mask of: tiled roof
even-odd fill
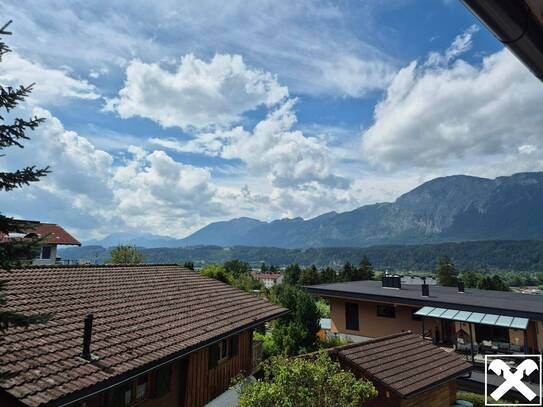
[[[44,243],[47,244],[70,245],[81,245],[81,243],[59,225],[55,224],[35,222],[28,222],[32,227],[21,230],[21,232],[29,234],[36,234],[38,238],[45,237]],[[5,240],[9,237],[1,233],[0,234],[0,241]]]
[[[29,314],[53,313],[54,317],[51,321],[26,328],[11,328],[4,334],[0,343],[0,373],[10,373],[12,377],[0,382],[0,387],[30,407],[50,403],[56,405],[80,395],[111,385],[123,377],[191,351],[225,336],[283,314],[286,310],[248,293],[176,265],[139,265],[135,266],[59,266],[16,269],[9,273],[0,270],[0,280],[9,280],[6,293],[9,308]],[[82,350],[84,316],[91,311],[94,317],[91,352],[99,361],[90,362],[80,357]]]
[[[360,343],[352,344],[336,348],[332,352],[337,355],[340,361],[361,372],[363,376],[384,386],[402,397],[409,397],[419,393],[434,385],[454,379],[466,373],[472,369],[472,365],[452,352],[447,352],[416,335],[409,332],[383,337]]]

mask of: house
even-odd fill
[[[331,358],[339,362],[344,368],[349,370],[358,377],[372,381],[378,392],[378,397],[363,404],[368,407],[448,407],[455,404],[456,396],[456,380],[468,374],[473,368],[471,364],[463,360],[453,353],[444,351],[421,337],[410,332],[403,332],[358,343],[350,344],[334,348],[329,351]]]
[[[283,275],[280,273],[260,273],[254,272],[250,274],[256,279],[260,281],[264,284],[265,288],[269,289],[283,282]]]
[[[40,251],[38,257],[32,261],[34,265],[54,265],[57,261],[57,245],[75,245],[79,246],[82,244],[58,224],[44,223],[33,221],[21,221],[22,227],[18,232],[7,235],[0,233],[0,243],[15,239],[15,240],[36,238],[40,239]]]
[[[52,314],[50,321],[25,328],[11,328],[4,333],[0,346],[0,374],[7,378],[0,381],[0,406],[5,407],[72,406],[83,407],[121,407],[202,406],[223,393],[238,374],[253,371],[253,329],[289,311],[246,292],[177,265],[148,265],[58,266],[24,267],[12,273],[0,271],[0,280],[8,280],[6,292],[7,303],[11,309],[29,314]]]
[[[471,355],[472,360],[486,353],[539,353],[543,351],[543,296],[527,295],[510,292],[470,289],[465,289],[461,282],[458,287],[449,287],[402,284],[400,277],[386,276],[380,281],[359,281],[317,285],[305,287],[311,294],[328,299],[331,307],[332,331],[348,337],[353,341],[358,342],[402,331],[411,331],[432,339],[436,343]]]

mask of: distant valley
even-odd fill
[[[190,260],[198,266],[210,263],[220,263],[232,259],[239,259],[258,267],[262,262],[279,266],[295,263],[305,266],[314,264],[320,267],[327,266],[341,267],[347,260],[357,265],[365,254],[378,270],[418,271],[431,271],[435,270],[437,256],[450,256],[459,270],[486,271],[543,271],[543,241],[479,241],[472,242],[413,245],[376,246],[365,248],[327,248],[293,249],[240,246],[229,247],[211,246],[198,246],[178,248],[153,248],[141,249],[145,257],[145,261],[151,263],[183,263]],[[99,246],[83,246],[60,250],[60,256],[64,259],[85,260],[95,263],[103,263],[109,259],[109,250]]]
[[[267,222],[249,218],[241,218],[212,223],[183,239],[141,234],[122,234],[112,235],[103,240],[86,243],[106,247],[127,243],[142,247],[183,247],[200,245],[272,247],[288,249],[330,247],[366,247],[378,245],[405,245],[488,240],[539,240],[543,238],[543,172],[533,172],[492,179],[461,175],[438,178],[425,183],[401,196],[395,202],[366,205],[351,211],[339,213],[332,212],[307,220],[301,218],[283,219]]]

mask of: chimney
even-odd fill
[[[82,357],[87,360],[92,360],[92,357],[90,349],[91,343],[92,333],[93,313],[89,313],[85,316],[84,323],[83,348]]]
[[[399,276],[384,275],[382,278],[382,288],[386,288],[401,289],[401,277]]]
[[[421,286],[422,292],[422,296],[425,297],[429,297],[429,286],[430,285],[426,284],[426,277],[422,277],[423,283]]]
[[[458,286],[458,293],[464,293],[465,291],[464,286],[464,282],[460,280],[459,280],[457,284]]]

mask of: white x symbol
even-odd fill
[[[491,393],[491,397],[498,402],[508,391],[514,387],[530,401],[534,399],[536,395],[526,384],[521,381],[525,375],[530,375],[533,371],[538,370],[538,366],[532,359],[527,359],[520,363],[514,373],[511,372],[511,368],[501,359],[494,359],[487,368],[499,376],[503,375],[505,381],[495,390]]]

